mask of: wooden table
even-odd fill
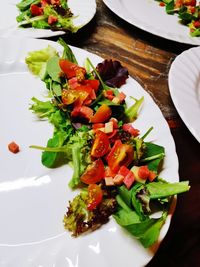
[[[175,57],[183,51],[190,48],[191,46],[169,41],[145,32],[125,22],[114,14],[103,4],[101,0],[97,0],[97,13],[93,20],[76,34],[63,36],[67,43],[87,50],[105,58],[112,58],[118,60],[129,69],[130,75],[139,82],[152,97],[160,108],[169,125],[176,144],[177,153],[179,160],[179,168],[180,180],[190,180],[191,190],[187,193],[183,194],[179,196],[176,210],[172,220],[170,228],[156,255],[147,266],[150,267],[179,267],[177,266],[186,267],[200,267],[200,152],[200,145],[186,127],[180,118],[174,106],[170,97],[168,85],[168,74],[170,66]],[[56,37],[52,39],[56,40]]]

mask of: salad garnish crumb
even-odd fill
[[[103,224],[107,223],[112,216],[118,224],[141,242],[144,247],[151,247],[158,239],[160,230],[165,222],[174,195],[188,191],[190,187],[188,181],[169,183],[161,178],[160,174],[165,158],[165,147],[146,141],[146,137],[154,130],[151,126],[144,135],[133,125],[146,101],[143,96],[138,99],[131,97],[132,105],[128,107],[126,103],[127,98],[122,85],[126,83],[129,76],[128,70],[117,61],[110,59],[106,59],[95,67],[88,57],[85,61],[84,67],[79,65],[71,49],[63,40],[59,38],[59,42],[63,47],[63,52],[61,56],[51,45],[42,50],[30,52],[25,59],[30,71],[45,83],[49,98],[46,102],[33,97],[30,108],[39,118],[48,120],[54,127],[53,135],[47,142],[47,146],[32,145],[29,147],[42,150],[41,160],[43,165],[49,168],[55,168],[65,164],[70,164],[73,168],[73,175],[68,183],[72,190],[79,189],[77,196],[70,201],[63,222],[65,229],[72,232],[72,235],[76,237],[86,232],[95,230]],[[155,218],[154,216],[155,211],[160,211],[160,216]]]

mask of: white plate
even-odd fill
[[[200,45],[200,37],[191,37],[189,34],[189,28],[185,26],[178,23],[178,19],[177,15],[170,15],[166,14],[164,7],[160,7],[158,2],[154,0],[102,0],[113,12],[126,21],[135,26],[141,29],[151,33],[158,36],[171,40],[183,43],[191,44],[196,45]]]
[[[199,120],[200,116],[200,47],[195,47],[197,48],[192,48],[183,52],[183,53],[176,57],[171,66],[169,73],[169,87],[171,96],[175,106],[185,124],[198,141],[200,143],[200,124]]]
[[[108,267],[112,266],[119,267],[123,266],[130,267],[144,266],[153,256],[156,250],[144,249],[140,243],[128,234],[111,218],[109,222],[94,232],[77,238],[72,238],[70,234],[63,229],[62,220],[69,201],[77,194],[76,189],[73,193],[67,185],[73,171],[67,165],[53,170],[43,167],[40,161],[41,152],[28,147],[33,144],[45,146],[47,140],[52,134],[52,128],[47,121],[38,121],[29,109],[30,99],[34,96],[43,100],[46,91],[45,84],[28,72],[24,60],[29,51],[45,48],[49,44],[61,51],[63,50],[57,43],[38,39],[1,39],[0,41],[0,78],[1,90],[0,121],[1,128],[0,149],[1,160],[0,165],[0,208],[1,212],[0,229],[0,267],[6,267],[10,266],[21,267],[46,266],[59,267],[63,266],[70,267],[74,266],[79,267]],[[146,140],[165,146],[166,151],[166,158],[161,176],[171,182],[178,182],[178,162],[173,139],[167,124],[161,112],[152,99],[135,80],[130,77],[122,90],[128,95],[132,95],[137,98],[144,96],[145,100],[139,117],[134,124],[144,134],[151,126],[155,127]],[[80,64],[84,62],[85,58],[89,57],[94,64],[101,62],[102,58],[78,48],[72,48]],[[13,140],[20,145],[21,151],[17,154],[13,154],[7,150],[7,144]],[[171,216],[168,216],[167,222],[161,230],[160,241],[164,238],[170,223]]]
[[[0,37],[29,37],[36,38],[49,37],[62,35],[66,33],[62,31],[53,31],[46,29],[23,28],[19,28],[17,23],[16,18],[19,13],[19,11],[15,5],[21,1],[19,0],[7,0],[5,1],[1,1],[1,10],[2,10],[0,18]],[[82,27],[88,23],[94,16],[96,12],[96,0],[68,0],[68,4],[71,9],[74,16],[78,16],[73,20],[74,25],[78,27]]]

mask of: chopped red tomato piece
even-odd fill
[[[82,83],[84,84],[82,85],[85,85],[90,86],[93,90],[94,88],[95,92],[97,92],[100,84],[99,80],[94,79],[92,80],[85,79]]]
[[[130,170],[125,166],[121,166],[118,172],[118,174],[123,175],[125,178],[126,174],[127,176]]]
[[[129,172],[125,177],[123,181],[123,182],[128,189],[130,189],[130,188],[133,184],[135,179],[134,175],[132,171],[129,171]]]
[[[87,208],[90,212],[91,211],[97,207],[101,202],[103,198],[103,193],[101,187],[96,184],[90,184],[88,187],[88,192],[89,198]]]
[[[131,124],[127,123],[125,124],[123,124],[122,129],[127,132],[128,132],[133,136],[135,137],[139,135],[139,130],[134,128]]]
[[[108,165],[105,170],[105,177],[115,177],[116,176],[116,172],[114,172]]]
[[[59,62],[60,67],[63,72],[64,72],[68,79],[72,78],[76,76],[78,79],[79,80],[85,79],[84,78],[84,76],[86,72],[85,68],[79,66],[65,59],[61,59]]]
[[[90,108],[86,106],[78,106],[76,107],[72,110],[71,115],[74,118],[82,118],[88,120],[86,121],[90,121],[91,117],[92,119],[93,114],[93,110]]]
[[[9,151],[16,154],[17,153],[20,151],[19,146],[19,145],[14,142],[10,142],[12,143],[8,144],[8,147]]]
[[[200,20],[198,21],[194,21],[193,24],[195,28],[200,28]]]
[[[39,16],[43,14],[43,12],[42,8],[34,4],[31,4],[30,9],[32,15],[35,16]]]
[[[118,97],[120,101],[120,103],[124,101],[126,97],[126,95],[122,92],[120,92],[118,96]]]
[[[55,16],[51,15],[49,15],[48,20],[48,24],[51,25],[57,22],[58,20],[59,19]]]
[[[104,91],[104,96],[108,99],[112,101],[115,96],[113,92],[113,90],[108,90]]]
[[[158,175],[153,171],[149,171],[149,175],[148,178],[151,183],[156,177]]]
[[[91,122],[94,123],[102,123],[107,121],[111,116],[112,112],[110,107],[105,104],[104,104],[100,106],[94,115],[91,119]]]
[[[79,94],[76,90],[70,89],[64,89],[62,92],[61,98],[63,103],[63,104],[68,105],[72,104],[73,103],[79,98]],[[86,96],[87,98],[87,95]]]
[[[94,123],[92,126],[93,130],[98,130],[100,128],[104,128],[105,126],[105,124],[103,123]]]
[[[103,132],[99,130],[98,132],[97,130],[95,137],[94,142],[92,146],[91,152],[91,156],[96,157],[98,158],[103,156],[107,154],[109,150],[110,146],[109,144],[109,140],[106,134]]]
[[[118,120],[115,118],[111,118],[109,121],[113,122],[113,127],[114,129],[118,129],[119,128],[118,124]]]
[[[138,176],[142,179],[146,180],[149,176],[150,170],[149,172],[148,166],[140,166],[138,170]]]
[[[116,140],[113,146],[106,159],[108,163],[108,166],[115,172],[117,172],[119,170],[120,166],[128,166],[133,160],[134,155],[134,151],[132,146],[127,144],[121,144],[123,143],[119,140]]]
[[[104,166],[103,161],[99,158],[90,165],[88,166],[86,170],[82,175],[80,178],[83,183],[88,184],[93,184],[101,181],[104,177]]]

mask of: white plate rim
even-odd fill
[[[11,17],[11,15],[6,13],[5,15],[8,20],[12,21],[11,25],[7,28],[0,28],[0,37],[11,37],[13,36],[21,38],[27,37],[32,38],[41,38],[57,36],[66,34],[66,32],[62,31],[53,31],[46,29],[23,28],[19,28],[17,23],[16,20],[16,15],[15,17]],[[70,7],[73,13],[76,17],[74,20],[74,25],[81,28],[83,27],[91,21],[94,16],[96,12],[96,1],[94,0],[68,0],[69,7]],[[15,5],[21,1],[19,0],[12,0],[8,1],[5,1],[1,3],[2,9],[8,10],[10,5],[11,6]],[[18,13],[17,6],[16,9],[13,14],[17,15]]]
[[[199,68],[200,56],[199,58],[200,51],[200,47],[193,47],[183,52],[175,58],[170,67],[168,78],[169,90],[174,104],[180,116],[187,127],[199,143],[200,141],[200,125],[195,118],[199,118],[200,114],[199,92],[200,88],[200,73]]]
[[[103,1],[108,8],[118,16],[132,25],[152,34],[169,40],[187,44],[196,45],[200,45],[200,38],[196,37],[191,37],[189,34],[189,28],[188,30],[188,34],[184,34],[182,33],[178,34],[178,35],[171,32],[170,33],[170,29],[165,29],[161,27],[156,27],[152,26],[151,22],[149,20],[149,23],[145,23],[142,19],[142,13],[141,15],[141,19],[137,19],[139,18],[133,16],[131,17],[126,14],[122,4],[120,4],[124,2],[127,0],[103,0]],[[149,2],[155,1],[156,0],[146,0],[147,4]],[[134,10],[134,4],[135,6],[134,2],[132,7],[132,10]],[[170,16],[171,15],[163,14],[166,16]],[[155,4],[159,5],[158,2]],[[177,24],[178,22],[178,17],[177,19]],[[163,7],[159,7],[160,9]]]

